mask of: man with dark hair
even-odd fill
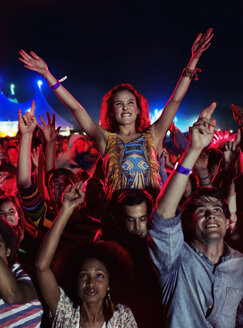
[[[40,325],[42,314],[42,307],[37,297],[35,288],[30,278],[23,270],[19,263],[15,263],[18,247],[17,235],[11,226],[4,220],[0,220],[0,328],[9,327],[40,327]]]
[[[135,239],[140,240],[147,238],[148,229],[147,224],[153,208],[153,201],[152,197],[149,193],[144,190],[136,189],[124,189],[114,192],[114,193],[109,203],[107,213],[102,223],[102,234],[104,239],[120,241],[118,242],[122,243],[132,241],[132,243]]]
[[[140,328],[163,327],[163,323],[164,319],[161,306],[161,299],[158,282],[150,261],[150,257],[147,246],[147,239],[149,220],[153,207],[153,203],[152,196],[147,192],[143,190],[133,189],[123,189],[115,192],[109,204],[107,213],[102,221],[102,236],[104,240],[110,240],[118,242],[121,245],[130,253],[135,266],[135,272],[136,280],[131,288],[128,292],[128,295],[131,294],[131,307]]]
[[[126,233],[134,235],[142,239],[147,237],[148,230],[147,227],[147,221],[152,211],[153,206],[153,202],[152,198],[150,194],[143,190],[137,190],[129,189],[131,190],[126,190],[120,193],[117,199],[117,205],[120,207],[122,216],[123,226],[126,232]]]
[[[213,103],[201,113],[198,120],[191,129],[191,138],[190,143],[179,165],[177,165],[167,182],[159,197],[156,210],[153,214],[152,226],[149,232],[152,239],[149,246],[152,260],[159,275],[159,281],[162,292],[162,300],[166,310],[168,327],[182,328],[209,327],[220,328],[243,327],[243,315],[242,311],[243,299],[243,254],[230,248],[224,241],[225,234],[229,226],[229,210],[220,193],[211,188],[203,188],[193,194],[184,206],[183,222],[186,232],[187,242],[185,242],[181,226],[180,211],[177,207],[186,186],[187,181],[193,167],[202,150],[207,147],[212,138],[216,121],[210,118],[217,104]]]

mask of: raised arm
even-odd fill
[[[36,265],[37,275],[39,283],[43,297],[50,309],[53,315],[55,315],[56,310],[60,296],[59,288],[55,277],[52,271],[50,266],[56,251],[60,238],[65,227],[75,208],[82,204],[84,199],[84,195],[82,191],[83,184],[79,182],[72,187],[68,186],[63,198],[63,202],[62,207],[57,217],[46,236],[43,243],[41,247],[36,261]]]
[[[37,72],[43,76],[52,88],[58,97],[69,110],[70,110],[80,126],[87,134],[89,136],[94,139],[99,147],[102,154],[105,152],[106,145],[108,137],[107,131],[102,128],[97,124],[95,123],[87,112],[75,98],[64,88],[50,72],[45,61],[32,51],[28,55],[24,50],[20,50],[20,60],[25,64],[24,66],[29,69]]]
[[[167,180],[165,185],[160,194],[158,198],[157,205],[156,209],[159,215],[167,219],[175,216],[177,207],[184,192],[189,176],[190,169],[191,171],[195,163],[201,152],[211,141],[216,123],[216,120],[211,120],[211,116],[216,106],[216,103],[213,103],[203,110],[198,120],[191,129],[190,143],[181,160],[180,163]]]
[[[40,120],[44,127],[40,126],[39,126],[42,131],[43,134],[47,144],[46,145],[46,172],[48,172],[52,169],[56,168],[55,156],[56,146],[56,141],[61,127],[59,126],[56,130],[55,126],[55,122],[56,116],[55,118],[55,113],[53,114],[52,121],[49,112],[47,112],[47,119],[48,123],[47,124],[41,116],[39,116]]]
[[[241,137],[241,131],[240,127],[237,131],[237,134],[235,140],[226,142],[223,146],[223,160],[222,158],[223,163],[219,165],[219,169],[215,178],[217,179],[217,175],[221,176],[221,181],[222,186],[218,186],[223,189],[224,196],[228,202],[230,213],[231,214],[230,219],[230,231],[232,232],[234,228],[237,221],[236,211],[237,211],[236,199],[235,184],[235,180],[242,172],[241,153],[240,149]]]
[[[161,138],[163,138],[174,118],[181,102],[185,95],[187,91],[192,79],[196,76],[196,67],[199,60],[203,52],[207,50],[210,46],[213,35],[212,33],[213,29],[209,28],[204,35],[200,33],[195,40],[192,46],[192,55],[190,60],[187,66],[184,70],[180,78],[172,95],[165,106],[163,111],[159,119],[153,123],[152,128],[152,132],[154,143],[155,150],[157,148],[157,144]]]
[[[26,112],[22,117],[21,110],[19,110],[18,115],[18,120],[19,130],[21,134],[21,138],[19,151],[17,172],[17,183],[19,187],[24,189],[30,187],[31,183],[31,152],[32,136],[37,124],[36,119],[34,115],[35,109],[35,103],[33,100],[31,107],[30,112]]]

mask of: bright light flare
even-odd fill
[[[40,89],[43,84],[42,80],[39,80],[38,79],[37,84]]]

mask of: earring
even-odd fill
[[[109,309],[109,306],[112,310],[113,311],[115,306],[111,298],[110,291],[110,289],[107,290],[106,304]]]

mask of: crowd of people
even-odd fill
[[[63,138],[59,133],[61,128],[55,126],[55,116],[40,117],[41,125],[36,121],[34,101],[29,112],[18,112],[19,132],[15,138],[0,138],[0,327],[57,327],[108,328],[207,327],[224,328],[243,327],[243,277],[242,184],[243,108],[232,105],[233,116],[239,125],[238,132],[231,134],[227,131],[216,131],[216,121],[212,118],[216,103],[207,106],[185,136],[175,125],[173,119],[193,79],[197,80],[197,64],[202,54],[209,48],[213,35],[212,29],[208,29],[205,34],[200,33],[193,44],[191,57],[161,115],[155,123],[150,124],[147,100],[129,84],[122,84],[115,87],[104,96],[101,106],[100,125],[96,124],[85,110],[50,72],[45,61],[33,52],[20,51],[20,58],[26,68],[40,73],[79,123],[82,132]],[[165,135],[170,129],[170,143]]]

